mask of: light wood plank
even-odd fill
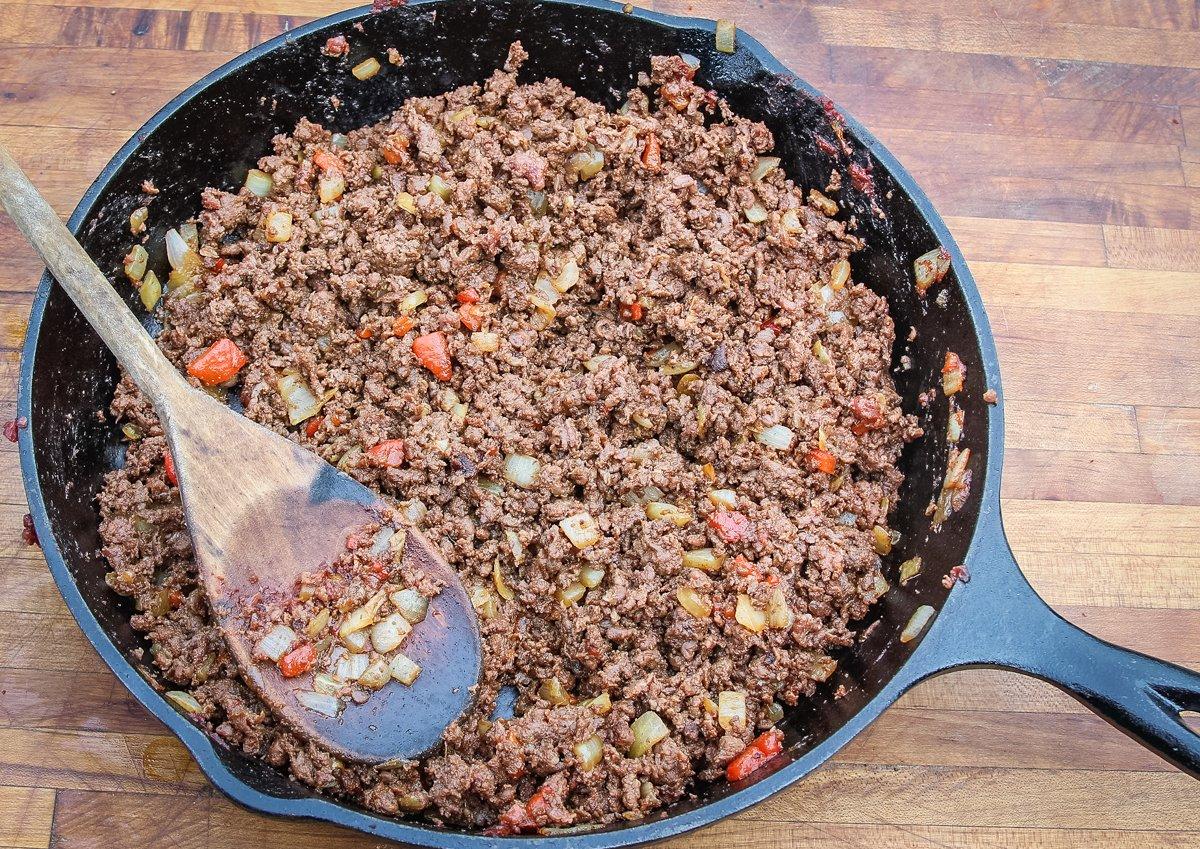
[[[1008,399],[1005,408],[1005,427],[1006,449],[1053,450],[1083,451],[1088,450],[1138,454],[1142,449],[1139,437],[1136,409],[1127,405],[1094,404],[1050,401],[1031,402],[1023,399]]]
[[[1148,274],[1143,269],[1085,267],[1064,265],[976,262],[970,266],[986,302],[1019,305],[1035,305],[1038,309],[1070,311],[1083,307],[1094,312],[1187,315],[1200,315],[1200,298],[1193,297],[1200,289],[1200,267],[1194,270],[1164,271]]]
[[[1192,69],[1200,68],[1200,58],[1193,33],[1127,27],[1017,20],[997,25],[996,20],[919,13],[915,11],[883,11],[859,8],[832,9],[817,7],[812,10],[817,39],[828,44],[946,51],[956,53],[978,53],[1050,59],[1133,64],[1141,63]]]
[[[980,218],[948,216],[946,222],[973,270],[977,262],[999,262],[1098,267],[1106,264],[1105,239],[1103,227],[1093,224],[1079,224],[1054,221],[1025,221],[1000,218]]]
[[[205,787],[207,781],[184,747],[173,736],[114,733],[31,730],[0,727],[0,773],[8,783],[59,789],[116,790],[150,793],[194,792]]]
[[[42,849],[49,846],[55,799],[54,791],[35,787],[0,787],[0,845],[17,849]]]
[[[1167,454],[1153,455],[1084,451],[1032,451],[1024,449],[1006,450],[1006,465],[1003,489],[1004,497],[1055,501],[1108,502],[1119,500],[1139,503],[1200,505],[1200,494],[1194,482],[1200,478],[1200,456]]]
[[[1153,454],[1176,453],[1187,453],[1194,454],[1200,452],[1200,407],[1185,408],[1146,406],[1137,408],[1136,414],[1142,448],[1145,452]]]
[[[1102,230],[1109,265],[1142,272],[1146,280],[1153,280],[1159,270],[1188,272],[1200,268],[1200,232],[1194,229],[1166,229],[1105,225]]]

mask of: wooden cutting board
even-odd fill
[[[1200,8],[1194,0],[825,0],[654,2],[659,11],[731,18],[874,131],[912,171],[948,220],[979,282],[995,328],[1007,390],[1006,520],[1013,547],[1035,587],[1070,618],[1106,638],[1200,669]],[[738,817],[670,845],[677,847],[1063,847],[1135,849],[1200,845],[1200,784],[1176,772],[1047,685],[1008,674],[976,670],[922,684],[829,764],[791,791]],[[89,647],[60,600],[38,550],[20,542],[24,499],[14,445],[0,441],[0,831],[0,849],[31,847],[232,849],[284,845],[292,849],[377,846],[377,841],[328,826],[269,819],[233,806],[210,787],[181,746],[126,694]],[[211,69],[269,37],[344,6],[321,0],[0,0],[0,135],[64,218],[111,154],[167,99]],[[0,415],[12,416],[19,351],[40,264],[0,213]]]

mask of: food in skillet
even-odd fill
[[[780,751],[783,708],[809,696],[837,667],[832,653],[854,641],[853,625],[888,588],[879,563],[895,541],[886,519],[901,482],[898,453],[921,430],[901,411],[889,372],[893,333],[885,300],[851,278],[848,256],[861,245],[819,188],[793,186],[779,168],[766,127],[737,117],[699,85],[688,57],[658,57],[620,111],[611,114],[553,79],[519,86],[515,75],[525,53],[515,44],[504,68],[482,85],[406,102],[387,121],[341,136],[302,120],[235,192],[205,191],[197,232],[177,240],[158,344],[197,381],[395,501],[459,569],[481,619],[486,653],[476,707],[447,730],[443,749],[425,760],[369,769],[342,762],[276,723],[238,678],[198,587],[163,440],[148,403],[124,380],[111,407],[129,439],[125,465],[109,475],[101,500],[109,584],[137,602],[133,625],[148,635],[150,664],[174,687],[172,698],[221,740],[290,772],[303,783],[380,811],[505,833],[637,817],[684,797],[695,780],[744,778]],[[504,688],[516,691],[514,716],[494,712]]]

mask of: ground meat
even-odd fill
[[[754,180],[758,159],[774,146],[767,127],[732,115],[678,57],[658,58],[621,111],[612,114],[553,79],[519,86],[514,75],[525,54],[517,47],[486,84],[405,102],[387,121],[351,132],[339,148],[325,129],[304,120],[258,163],[275,181],[268,197],[208,189],[201,198],[199,275],[166,297],[159,346],[181,368],[218,339],[232,339],[248,360],[228,394],[251,418],[293,439],[386,496],[396,499],[458,571],[480,615],[486,662],[475,707],[450,727],[435,756],[381,770],[345,764],[279,726],[243,684],[207,614],[175,488],[164,467],[164,438],[150,406],[127,379],[120,384],[111,409],[118,422],[137,426],[122,467],[110,473],[100,501],[110,586],[136,603],[133,625],[149,635],[151,660],[172,686],[192,691],[217,738],[291,772],[299,781],[389,815],[411,813],[460,827],[519,831],[571,823],[635,818],[683,797],[694,780],[714,778],[786,706],[810,696],[837,666],[830,653],[853,642],[852,626],[885,587],[871,538],[898,497],[900,448],[921,431],[902,411],[889,374],[894,331],[884,299],[856,281],[829,287],[832,268],[862,243],[775,169]],[[278,381],[284,373],[324,402],[319,414],[293,426]],[[671,732],[638,758],[629,755],[639,717],[653,711]],[[718,721],[717,702],[721,691],[745,695],[745,721]],[[507,480],[506,459],[517,454],[538,461],[532,480]],[[263,220],[274,212],[291,214],[290,237],[268,242]],[[373,462],[370,448],[403,439],[389,463]],[[515,707],[496,713],[504,692],[515,692]]]

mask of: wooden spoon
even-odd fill
[[[201,578],[214,615],[247,683],[281,720],[343,758],[372,764],[422,755],[438,743],[446,726],[468,708],[481,667],[481,644],[475,612],[456,574],[419,530],[406,528],[404,570],[412,564],[445,585],[401,649],[424,670],[410,687],[392,681],[359,706],[350,701],[336,718],[302,707],[296,692],[312,689],[311,674],[285,679],[274,664],[254,661],[243,614],[248,599],[270,587],[289,598],[301,573],[314,571],[346,551],[347,533],[376,519],[383,504],[380,497],[288,439],[245,418],[189,384],[163,354],[114,289],[5,150],[0,145],[0,201],[58,281],[157,411],[172,455]]]

